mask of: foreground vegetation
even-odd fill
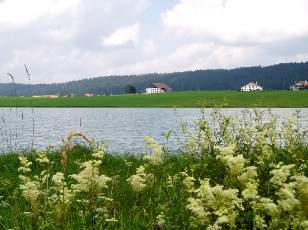
[[[307,134],[300,126],[298,114],[286,121],[281,129],[277,122],[277,117],[255,110],[254,112],[244,111],[240,117],[227,117],[218,110],[213,110],[210,120],[200,119],[191,127],[187,124],[182,124],[181,132],[185,137],[181,143],[179,153],[172,153],[149,137],[144,138],[148,152],[144,155],[119,155],[107,153],[104,143],[95,143],[79,132],[70,134],[60,149],[47,148],[44,152],[33,151],[21,155],[13,154],[0,156],[0,228],[7,229],[308,229],[308,221]],[[77,137],[85,141],[85,145],[73,145],[72,140]],[[167,140],[176,133],[171,131],[165,134]],[[266,122],[264,116],[271,117]]]
[[[147,95],[144,94],[132,95],[102,96],[90,97],[63,97],[50,99],[46,98],[18,97],[0,97],[0,107],[12,107],[16,106],[21,107],[172,107],[182,108],[197,107],[214,107],[218,106],[223,107],[240,107],[244,108],[253,107],[266,108],[270,107],[293,108],[301,108],[308,107],[308,91],[300,91],[296,92],[292,91],[276,91],[254,92],[222,91],[194,91],[190,92],[179,92],[159,94]]]

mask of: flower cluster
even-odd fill
[[[30,168],[32,164],[32,162],[30,162],[26,156],[19,156],[18,158],[20,162],[20,167],[18,168],[18,172],[27,173],[27,172],[31,172],[31,168]]]
[[[213,187],[210,186],[209,179],[205,179],[200,181],[200,185],[194,192],[196,196],[188,198],[187,209],[191,211],[192,215],[192,220],[191,222],[192,226],[208,226],[209,229],[214,228],[219,229],[222,225],[226,224],[231,227],[235,227],[236,218],[239,214],[239,213],[243,208],[242,204],[243,200],[238,197],[238,190],[234,189],[225,189],[220,184]]]
[[[94,160],[90,160],[90,161],[85,162],[79,167],[82,169],[79,174],[74,174],[70,176],[78,183],[72,185],[73,190],[76,192],[90,192],[88,191],[94,192],[94,191],[98,193],[103,189],[108,188],[108,182],[112,181],[113,180],[109,177],[105,175],[100,175],[98,166],[101,164],[101,161]]]
[[[151,163],[155,165],[160,164],[161,162],[161,155],[163,151],[162,148],[153,138],[146,136],[144,139],[146,147],[150,150],[151,154],[149,155],[144,156],[144,160],[148,160]]]
[[[153,175],[144,171],[146,171],[146,167],[143,165],[136,169],[136,174],[131,176],[131,177],[127,179],[127,180],[134,191],[139,192],[140,192],[146,188],[148,182],[153,178]]]

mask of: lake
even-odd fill
[[[115,152],[132,152],[137,153],[144,152],[144,136],[150,136],[162,143],[166,142],[165,137],[161,134],[170,130],[178,130],[181,122],[192,122],[202,116],[200,109],[195,108],[187,109],[149,108],[32,108],[0,108],[0,137],[1,147],[0,152],[5,152],[34,147],[40,149],[44,148],[48,145],[57,145],[61,144],[61,139],[66,137],[70,131],[81,131],[89,137],[99,140],[107,141],[109,150]],[[303,128],[308,130],[308,109],[280,109],[272,109],[273,113],[279,115],[282,121],[289,117],[297,110],[301,110]],[[243,109],[223,109],[224,113],[235,115],[240,113]],[[170,148],[175,148],[175,138],[169,142]],[[206,114],[210,113],[211,109],[207,109]]]

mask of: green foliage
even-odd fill
[[[48,95],[52,94],[67,95],[73,94],[76,95],[82,95],[87,92],[91,92],[98,95],[123,94],[127,84],[131,84],[135,86],[138,91],[144,91],[147,86],[154,82],[164,82],[177,91],[212,90],[239,90],[241,86],[252,81],[257,81],[260,85],[264,86],[266,90],[287,90],[296,81],[308,79],[308,62],[304,63],[289,63],[263,67],[260,66],[240,68],[228,70],[223,69],[209,70],[201,70],[160,74],[155,73],[151,74],[144,74],[127,76],[107,76],[55,84],[40,84],[32,85],[32,95]],[[7,96],[29,96],[29,85],[25,84],[0,84],[0,95]]]
[[[308,183],[307,154],[308,150],[307,135],[301,128],[296,114],[285,122],[283,128],[277,127],[277,118],[269,112],[270,119],[265,121],[263,113],[257,110],[252,111],[243,111],[242,115],[237,117],[229,117],[219,110],[214,110],[209,119],[202,118],[194,123],[192,127],[183,124],[182,131],[186,138],[182,141],[179,153],[171,153],[151,138],[146,137],[145,142],[148,150],[146,155],[121,155],[106,153],[104,145],[92,143],[88,146],[75,145],[67,151],[68,162],[63,166],[58,149],[48,149],[43,152],[33,151],[29,153],[0,156],[0,227],[6,229],[153,229],[154,227],[164,229],[307,229],[308,217],[307,201],[308,197],[307,189]],[[171,131],[169,135],[178,135]]]
[[[125,93],[128,94],[136,94],[136,90],[135,86],[134,86],[130,84],[128,84],[125,89]]]

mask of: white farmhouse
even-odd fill
[[[158,82],[160,83],[152,83],[149,88],[148,86],[145,91],[146,91],[147,94],[158,93],[169,92],[174,90],[165,83]]]
[[[243,92],[256,91],[263,91],[263,87],[257,84],[259,83],[256,82],[251,82],[241,87],[241,91]]]

